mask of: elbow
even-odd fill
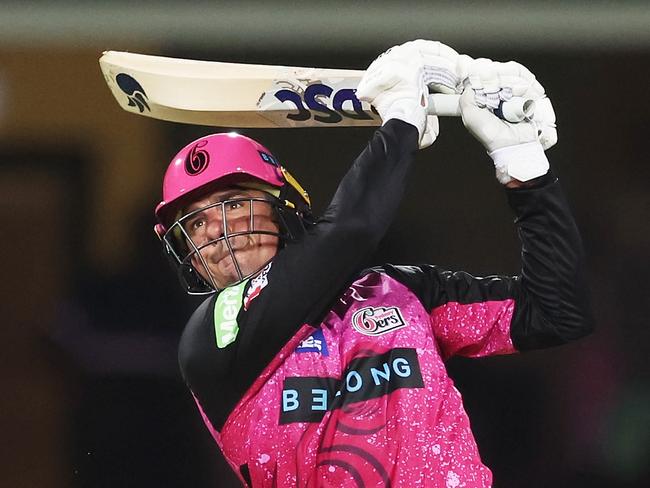
[[[568,343],[585,337],[593,333],[595,329],[595,323],[591,315],[578,318],[573,318],[570,320],[566,320],[556,325],[555,329],[560,340],[560,343]]]
[[[559,312],[556,316],[558,334],[568,342],[579,339],[589,335],[595,331],[595,320],[592,312],[590,296],[585,282],[576,280],[583,285],[575,288],[572,293],[565,293],[566,298],[559,303]]]
[[[573,311],[573,313],[567,313],[564,319],[556,328],[559,334],[564,340],[564,342],[568,342],[580,339],[589,335],[595,331],[595,320],[589,308],[581,308],[581,309]]]
[[[560,314],[557,309],[544,313],[533,307],[523,307],[515,312],[515,318],[511,332],[514,345],[520,351],[539,349],[558,346],[583,338],[594,332],[595,322],[591,313],[590,309],[581,307],[564,308]]]

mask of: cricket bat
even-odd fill
[[[355,91],[364,71],[358,70],[278,66],[191,60],[113,51],[106,51],[100,58],[99,63],[106,82],[123,110],[158,119],[198,125],[243,128],[379,126],[382,121],[372,106],[356,98]],[[429,98],[429,113],[441,116],[459,116],[459,95],[431,94]],[[532,110],[531,101],[513,100],[506,102],[515,110],[503,111],[507,113],[524,112],[524,103],[528,103],[526,117]]]

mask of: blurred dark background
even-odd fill
[[[436,2],[306,2],[297,7],[288,2],[140,2],[0,2],[0,211],[2,227],[2,383],[5,391],[0,408],[3,450],[0,485],[10,487],[226,487],[234,485],[178,374],[175,343],[196,301],[183,295],[151,229],[163,172],[176,150],[191,140],[219,128],[191,127],[138,117],[120,110],[103,80],[96,60],[105,49],[224,61],[362,69],[389,46],[419,37],[438,39],[467,54],[501,60],[514,59],[528,66],[545,86],[557,113],[560,143],[547,154],[570,199],[585,240],[597,333],[565,347],[510,357],[450,361],[449,368],[464,398],[483,458],[492,469],[497,487],[642,487],[650,481],[650,407],[648,310],[650,265],[648,128],[650,56],[650,10],[644,2]],[[456,119],[444,119],[436,145],[418,154],[417,168],[397,220],[371,262],[433,263],[478,274],[518,272],[518,247],[511,216],[487,156]],[[267,145],[311,193],[316,211],[323,210],[343,173],[371,134],[371,128],[241,130]]]

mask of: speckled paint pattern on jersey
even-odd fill
[[[254,487],[392,487],[421,486],[454,488],[490,487],[492,478],[491,472],[481,461],[460,396],[446,372],[443,359],[458,353],[474,357],[515,352],[509,332],[514,306],[512,299],[466,304],[448,302],[427,313],[415,295],[400,283],[384,274],[368,273],[350,286],[322,322],[318,340],[314,340],[314,328],[305,326],[288,342],[236,406],[220,432],[214,430],[205,416],[206,423],[234,470],[240,474],[243,465]],[[317,347],[322,339],[327,347]]]

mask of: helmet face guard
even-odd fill
[[[176,269],[181,284],[189,295],[204,295],[219,291],[228,286],[240,283],[257,274],[272,260],[278,250],[287,243],[298,238],[305,231],[305,221],[292,209],[273,196],[269,195],[265,197],[238,197],[210,204],[187,213],[174,222],[162,237],[165,249]],[[194,230],[207,212],[216,212],[224,232],[217,237],[207,238]],[[231,272],[226,281],[224,277],[218,275],[211,266],[215,259],[226,259],[231,263]],[[242,253],[253,253],[260,249],[263,243],[267,253],[260,252],[253,265],[249,261],[244,262],[236,255]]]

